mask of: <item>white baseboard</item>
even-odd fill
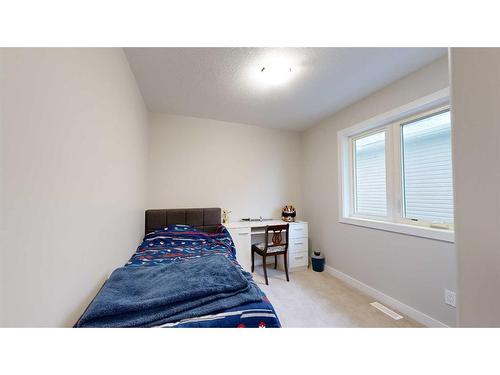
[[[422,324],[428,327],[440,327],[438,328],[448,327],[447,325],[419,311],[412,307],[405,304],[394,298],[389,296],[370,286],[332,267],[325,265],[325,268],[329,274],[343,281],[353,287],[359,290],[394,309]]]

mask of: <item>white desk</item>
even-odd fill
[[[287,223],[281,220],[266,220],[262,221],[243,222],[241,221],[224,224],[230,233],[236,248],[236,252],[237,259],[243,268],[249,272],[251,271],[251,246],[255,243],[264,242],[265,227],[268,225],[281,225]],[[304,268],[308,266],[308,226],[307,222],[302,221],[290,222],[289,235],[289,246],[288,263],[290,271]],[[262,264],[262,258],[257,255],[255,265]],[[273,256],[269,261],[274,262]]]

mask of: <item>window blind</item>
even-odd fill
[[[354,141],[354,150],[355,196],[355,213],[377,216],[387,216],[386,179],[385,140],[385,132],[378,133],[359,138]]]
[[[404,216],[409,219],[423,220],[428,222],[453,223],[453,195],[452,172],[451,143],[451,131],[450,112],[448,110],[402,125],[402,153],[404,212]]]

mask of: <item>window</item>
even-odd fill
[[[428,102],[415,108],[406,107],[399,113],[395,111],[339,132],[339,148],[341,163],[341,222],[371,227],[453,242],[453,191],[451,141],[451,123],[449,106],[443,104],[447,98],[441,95],[440,99]]]
[[[445,224],[453,224],[453,198],[452,175],[451,144],[451,132],[450,111],[447,109],[441,112],[434,113],[426,117],[417,119],[402,125],[402,136],[403,204],[403,213],[405,218],[412,220]]]

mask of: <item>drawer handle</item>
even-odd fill
[[[297,245],[301,245],[304,243],[302,242],[296,242],[293,244]]]
[[[301,256],[296,256],[293,258],[297,259],[301,259],[305,257]]]
[[[301,231],[304,229],[302,228],[296,228],[293,230],[297,231]]]
[[[237,234],[242,235],[248,235],[249,233],[248,232],[244,233],[241,233],[241,232]]]

